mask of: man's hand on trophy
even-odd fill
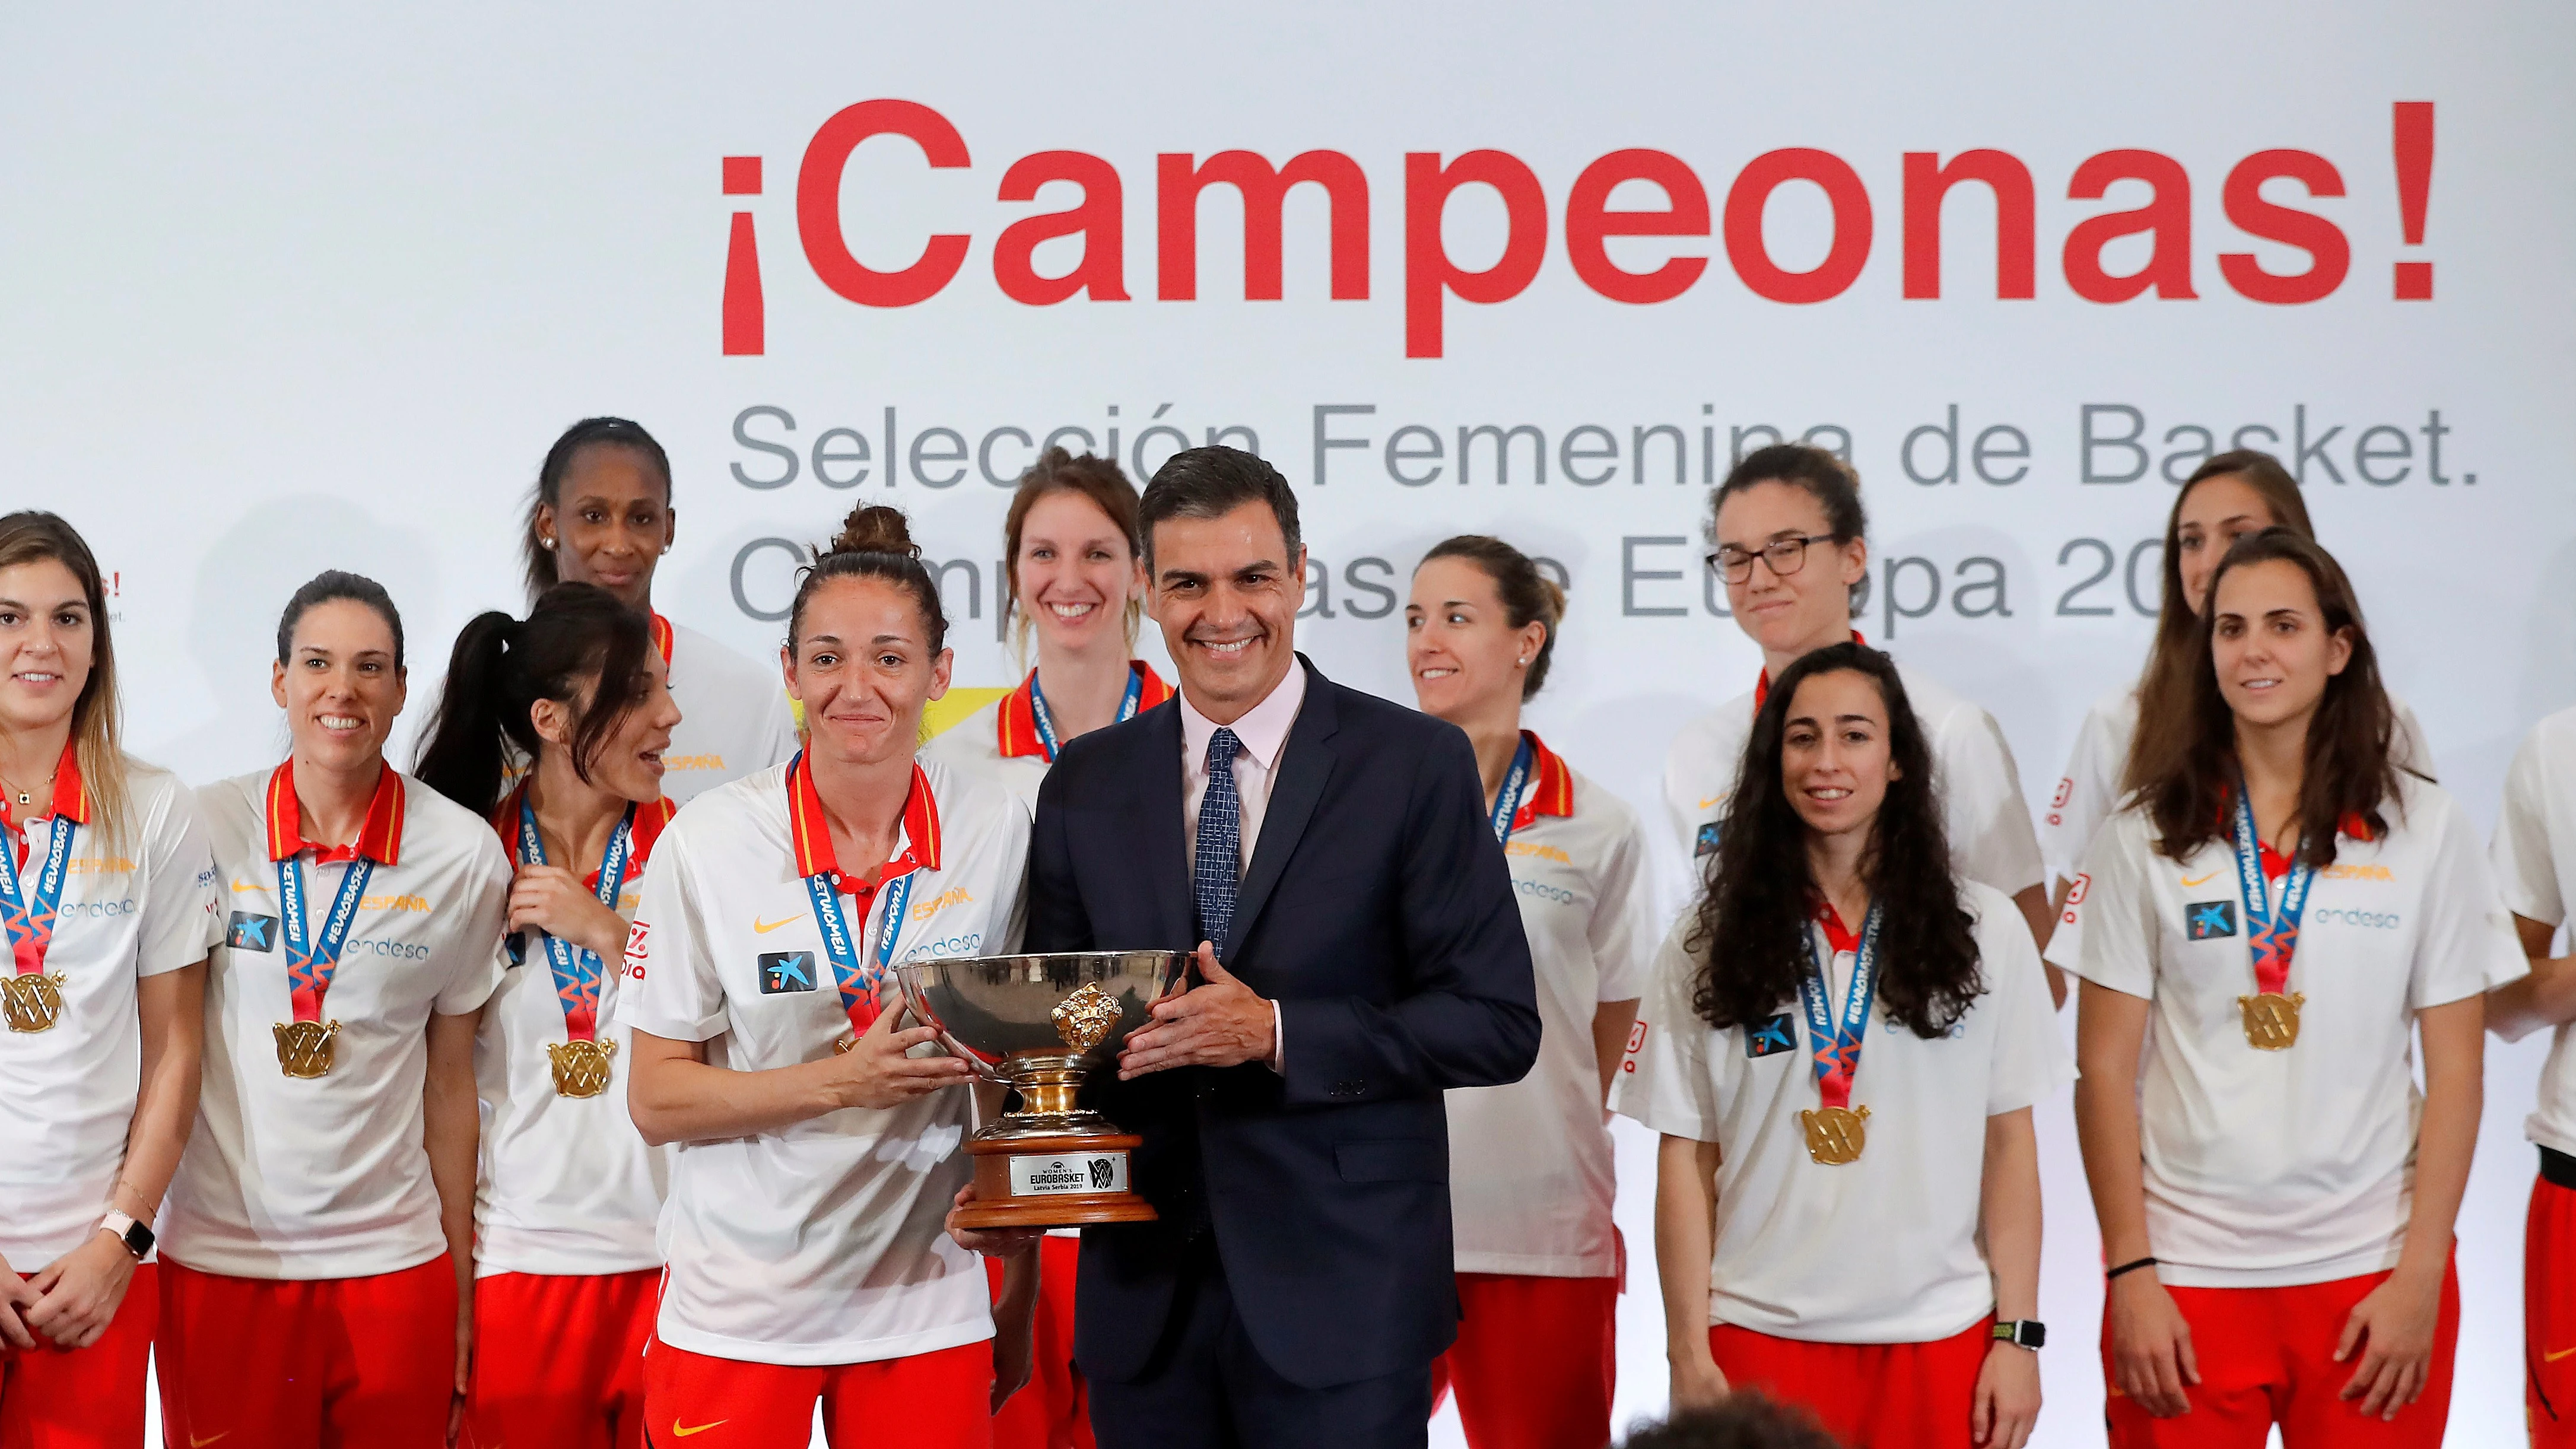
[[[892,1107],[968,1081],[972,1070],[961,1058],[946,1054],[912,1058],[906,1053],[935,1039],[936,1033],[924,1025],[896,1031],[897,1010],[885,1010],[848,1049],[832,1059],[839,1069],[832,1086],[838,1105],[880,1109]]]
[[[1151,1009],[1152,1022],[1129,1035],[1119,1055],[1119,1074],[1121,1081],[1175,1067],[1194,1065],[1226,1067],[1272,1059],[1275,1045],[1275,1013],[1273,1005],[1226,972],[1217,961],[1212,943],[1201,942],[1195,962],[1204,984],[1156,1002]]]
[[[974,1185],[970,1182],[958,1190],[946,1219],[946,1230],[957,1245],[967,1251],[998,1258],[1013,1258],[1036,1249],[1045,1235],[1045,1228],[991,1228],[978,1230],[962,1229],[957,1224],[958,1212],[977,1201]],[[1030,1292],[1034,1294],[1034,1278]]]

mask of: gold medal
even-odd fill
[[[611,1065],[616,1049],[615,1041],[571,1040],[547,1045],[555,1089],[559,1096],[580,1099],[596,1097],[605,1090],[611,1080]]]
[[[49,1030],[57,1024],[62,1010],[61,988],[66,979],[63,973],[29,972],[0,978],[0,1012],[10,1033],[34,1033]],[[0,848],[7,848],[5,842],[0,842]]]
[[[2243,1030],[2250,1045],[2260,1050],[2279,1051],[2294,1046],[2299,1034],[2301,1009],[2305,999],[2302,993],[2265,993],[2239,997]]]
[[[1828,1107],[1800,1112],[1808,1149],[1814,1162],[1825,1165],[1846,1165],[1859,1159],[1865,1147],[1868,1107],[1854,1109]]]
[[[334,1020],[328,1022],[302,1021],[274,1024],[276,1048],[282,1073],[289,1078],[309,1080],[322,1078],[330,1072],[335,1062],[335,1039],[341,1024]]]
[[[853,1050],[857,1044],[857,1038],[854,1034],[843,1036],[835,1041],[833,1048],[835,1055],[846,1054]]]

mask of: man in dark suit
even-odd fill
[[[1329,682],[1292,649],[1305,572],[1294,496],[1277,471],[1251,453],[1211,446],[1176,453],[1145,489],[1141,513],[1153,611],[1179,670],[1173,702],[1068,743],[1040,791],[1032,849],[1027,950],[1197,948],[1197,986],[1164,1002],[1124,1047],[1116,1081],[1097,1081],[1087,1102],[1142,1138],[1134,1178],[1161,1220],[1086,1229],[1077,1292],[1076,1360],[1090,1381],[1092,1424],[1107,1449],[1217,1446],[1367,1448],[1425,1443],[1432,1361],[1455,1339],[1456,1317],[1443,1090],[1516,1081],[1533,1063],[1540,1039],[1530,958],[1467,738],[1452,725]]]

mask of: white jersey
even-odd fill
[[[493,991],[511,872],[489,824],[388,765],[355,847],[324,851],[304,838],[288,765],[205,786],[197,800],[230,905],[225,936],[210,954],[204,1068],[198,1120],[172,1185],[160,1237],[167,1254],[194,1269],[249,1278],[299,1280],[371,1276],[415,1267],[448,1250],[424,1141],[429,1019],[475,1012]],[[304,868],[308,939],[319,942],[353,851],[374,862],[319,1015],[339,1023],[329,1072],[317,1078],[288,1077],[281,1067],[276,1027],[296,1021],[278,893],[280,863],[292,857]]]
[[[594,1035],[613,1047],[608,1089],[586,1099],[558,1094],[548,1048],[569,1041],[567,1017],[541,933],[526,930],[502,942],[500,984],[484,1009],[475,1049],[477,1090],[483,1113],[476,1204],[476,1269],[478,1276],[509,1272],[577,1276],[636,1271],[660,1266],[655,1230],[669,1180],[669,1149],[646,1144],[627,1109],[626,1088],[633,1057],[631,1031],[616,1020],[615,1008],[624,973],[622,956],[603,963]],[[651,856],[674,808],[666,798],[638,809],[617,909],[630,923],[636,914]],[[515,790],[494,813],[493,824],[514,860],[521,794]]]
[[[2141,712],[2135,684],[2113,690],[2096,701],[2081,723],[2065,774],[2055,788],[2039,832],[2049,870],[2058,879],[2072,880],[2095,833],[2121,803],[2121,783]],[[2394,750],[2399,765],[2436,779],[2432,756],[2419,723],[2408,705],[2392,693],[2389,697],[2396,719]]]
[[[2505,907],[2514,914],[2555,927],[2565,921],[2568,900],[2576,896],[2576,708],[2549,715],[2522,742],[2508,770],[2502,807],[2491,845],[2491,857]],[[2551,1048],[2541,1074],[2537,1107],[2524,1123],[2527,1139],[2559,1152],[2576,1153],[2576,1052],[2570,1049],[2571,1028],[2563,1024],[2553,1030]]]
[[[1956,874],[2012,896],[2043,881],[2044,867],[2010,748],[1989,713],[1918,671],[1899,663],[1898,674],[1936,765],[1945,826]],[[1685,725],[1668,751],[1663,785],[1670,819],[1699,876],[1716,848],[1718,822],[1733,791],[1760,698],[1767,694],[1767,673],[1760,687]]]
[[[47,1031],[0,1033],[0,1243],[0,1255],[20,1276],[32,1275],[83,1242],[96,1229],[124,1160],[140,1085],[140,1037],[136,982],[198,963],[221,933],[215,876],[192,794],[170,773],[127,758],[128,824],[110,840],[67,750],[45,817],[20,820],[0,804],[0,849],[18,849],[20,890],[29,899],[57,832],[71,827],[60,900],[43,971],[60,975],[61,1016]]]
[[[1600,1003],[1637,999],[1647,978],[1655,942],[1643,831],[1633,811],[1524,732],[1536,759],[1516,802],[1516,823],[1505,849],[1534,965],[1543,1032],[1537,1062],[1515,1083],[1446,1093],[1457,1272],[1566,1277],[1607,1277],[1620,1270],[1612,1219],[1615,1179],[1612,1144],[1606,1127],[1592,1022]]]
[[[943,1217],[972,1170],[962,1146],[973,1108],[962,1086],[887,1110],[851,1108],[755,1135],[679,1145],[662,1230],[668,1265],[656,1333],[672,1346],[713,1357],[789,1365],[833,1365],[917,1355],[990,1337],[988,1278],[982,1266],[945,1235]],[[630,943],[619,1017],[629,1027],[674,1041],[705,1042],[709,1063],[738,1072],[767,1070],[827,1059],[851,1029],[803,876],[836,869],[827,827],[799,762],[731,783],[684,807],[660,840]],[[890,904],[903,904],[891,960],[1006,954],[1019,947],[1030,817],[1009,793],[933,761],[919,764],[886,888],[859,896],[857,875],[839,876],[860,962],[877,961]]]
[[[788,761],[799,745],[781,674],[774,658],[766,663],[746,658],[698,631],[675,625],[656,613],[654,634],[670,667],[669,687],[682,716],[665,753],[664,795],[681,805],[708,789]]]
[[[1836,1167],[1812,1160],[1799,1113],[1820,1107],[1821,1096],[1800,1002],[1793,995],[1765,1022],[1715,1031],[1691,1007],[1700,961],[1682,944],[1697,922],[1686,915],[1662,945],[1619,1109],[1659,1134],[1719,1144],[1710,1320],[1801,1342],[1920,1343],[1952,1337],[1995,1310],[1992,1271],[1978,1236],[1988,1118],[2034,1105],[2054,1095],[2073,1075],[2026,924],[2013,903],[1988,886],[1962,881],[1986,990],[1947,1035],[1928,1040],[1874,1012],[1865,1032],[1849,1103],[1870,1109],[1860,1159]],[[1826,997],[1837,1016],[1857,960],[1813,926],[1816,951],[1830,953]]]
[[[2096,835],[2049,946],[2048,959],[2080,979],[2152,1002],[2138,1088],[2148,1240],[2166,1284],[2209,1287],[2267,1287],[2318,1283],[2387,1270],[2397,1263],[2409,1216],[2420,1097],[2412,1072],[2415,1013],[2479,995],[2528,969],[2465,811],[2441,788],[2403,775],[2399,797],[2381,806],[2390,829],[2379,839],[2357,838],[2358,820],[2339,833],[2336,862],[2317,874],[2307,896],[2287,986],[2306,997],[2294,1046],[2262,1051],[2247,1041],[2238,999],[2257,991],[2233,846],[2223,834],[2178,863],[2158,852],[2154,827],[2141,808],[2122,810]]]

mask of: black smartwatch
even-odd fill
[[[2043,1347],[2046,1337],[2045,1324],[2035,1320],[1996,1321],[1991,1335],[1995,1340],[2009,1342],[2026,1349],[2037,1350]]]
[[[100,1230],[115,1236],[139,1263],[152,1252],[156,1239],[153,1230],[121,1211],[111,1210],[99,1223]]]

